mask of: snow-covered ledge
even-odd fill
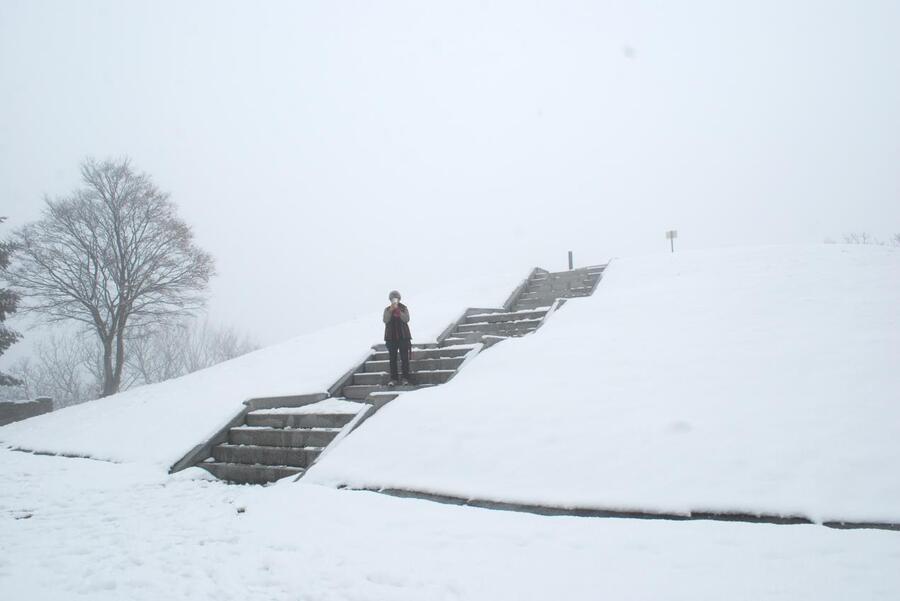
[[[52,399],[48,397],[39,397],[35,399],[10,401],[4,401],[0,402],[0,426],[22,420],[49,412],[53,410]]]

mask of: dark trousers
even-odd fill
[[[411,344],[409,339],[402,339],[398,341],[387,341],[386,345],[389,352],[391,379],[395,380],[399,379],[398,372],[398,354],[399,352],[403,376],[409,379],[410,375],[410,367],[409,365]]]

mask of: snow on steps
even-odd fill
[[[602,267],[554,274],[536,268],[517,289],[503,309],[476,308],[468,310],[438,338],[438,344],[413,347],[411,354],[412,385],[390,386],[388,352],[378,344],[360,365],[346,373],[332,388],[337,397],[313,402],[295,402],[283,407],[259,399],[266,407],[244,412],[229,423],[215,438],[215,443],[204,446],[208,455],[193,461],[183,460],[172,469],[198,465],[222,480],[239,483],[265,483],[292,476],[299,477],[329,448],[400,393],[441,385],[453,378],[468,360],[485,347],[505,338],[520,337],[535,331],[559,304],[558,299],[582,295],[586,285],[592,292],[602,273]],[[521,307],[523,295],[540,289],[542,301],[553,296],[549,307]]]

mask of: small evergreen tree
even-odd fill
[[[0,356],[4,353],[9,347],[19,339],[21,335],[2,324],[7,317],[16,311],[19,296],[11,290],[4,288],[0,288]],[[0,271],[5,272],[9,264],[12,249],[10,243],[0,240]],[[0,386],[11,386],[21,384],[18,380],[0,372]],[[4,222],[6,217],[0,217],[0,223]]]

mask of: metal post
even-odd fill
[[[666,233],[666,238],[670,240],[670,247],[671,253],[674,253],[674,239],[677,238],[677,230],[667,230]]]
[[[573,251],[569,250],[571,251],[568,251],[568,266],[569,270],[573,270]]]

